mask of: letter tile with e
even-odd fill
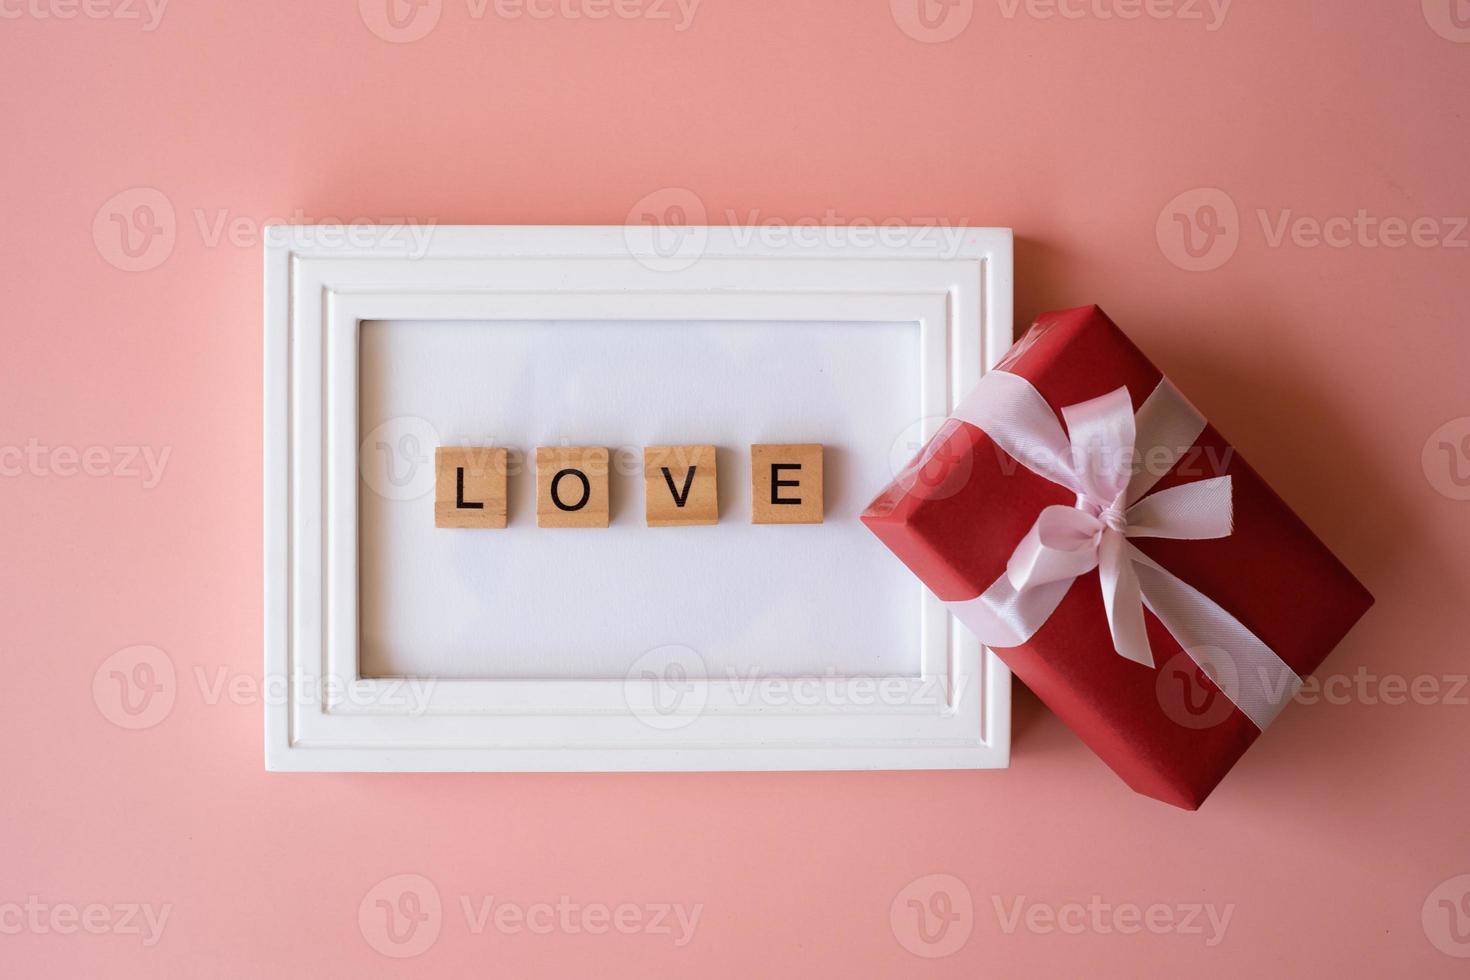
[[[819,444],[757,444],[751,446],[752,520],[753,524],[821,524],[824,518],[823,487],[823,446]]]

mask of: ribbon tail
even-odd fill
[[[1099,573],[1102,595],[1115,651],[1128,660],[1152,668],[1154,663],[1143,617],[1143,602],[1140,584],[1127,551],[1130,547],[1120,533],[1109,531],[1103,533],[1099,551]]]
[[[1207,671],[1229,700],[1261,730],[1267,728],[1300,688],[1303,680],[1264,642],[1212,600],[1160,566],[1132,545],[1128,545],[1130,562],[1140,585],[1143,604],[1155,615],[1193,661]]]
[[[1149,495],[1131,506],[1127,512],[1127,536],[1132,537],[1154,537],[1198,540],[1228,537],[1233,531],[1233,484],[1230,475],[1178,485]]]

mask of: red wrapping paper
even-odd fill
[[[1187,809],[1197,808],[1261,733],[1150,613],[1145,615],[1155,666],[1138,665],[1114,652],[1096,570],[1076,578],[1062,603],[1033,637],[1021,646],[994,650],[1012,671],[1135,791]],[[1234,531],[1227,537],[1207,540],[1136,539],[1138,549],[1235,616],[1303,678],[1315,670],[1372,603],[1372,596],[1221,435],[1208,424],[1192,448],[1149,492],[1200,479],[1229,475],[1233,485]],[[982,430],[953,418],[862,515],[863,522],[943,601],[963,601],[977,597],[1002,575],[1013,551],[1046,505],[1074,503],[1074,493],[1032,472],[1005,454]],[[1163,377],[1160,372],[1097,306],[1044,314],[998,367],[1029,380],[1055,411],[1127,386],[1135,412]]]

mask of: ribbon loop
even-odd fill
[[[1131,469],[1135,438],[1135,425],[1130,396],[1126,388],[1120,388],[1094,399],[1063,408],[1073,459],[1073,468],[1081,484],[1073,488],[1101,507],[1109,507],[1122,496],[1127,486]]]
[[[1019,590],[1056,581],[1070,581],[1098,565],[1097,539],[1102,527],[1099,521],[1076,508],[1059,505],[1046,507],[1011,556],[1007,568],[1007,576],[1012,586]]]

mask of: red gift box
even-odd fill
[[[1155,457],[1140,443],[1129,465],[1135,470],[1159,463],[1139,501],[1197,481],[1209,481],[1184,492],[1224,489],[1225,529],[1203,540],[1124,536],[1124,522],[1092,507],[1087,518],[1081,494],[1039,474],[990,435],[1019,413],[1005,413],[986,429],[953,417],[861,517],[864,523],[961,618],[1026,572],[1018,557],[1045,507],[1063,526],[1100,520],[1143,555],[1132,568],[1157,588],[1160,569],[1257,644],[1292,682],[1313,672],[1373,602],[1370,594],[1214,428],[1199,418],[1193,443]],[[1134,790],[1180,807],[1196,809],[1269,723],[1247,692],[1253,670],[1278,711],[1296,687],[1266,678],[1267,670],[1198,643],[1217,634],[1177,629],[1178,611],[1145,588],[1143,621],[1153,665],[1128,658],[1112,629],[1127,611],[1109,618],[1103,592],[1120,574],[1096,567],[1056,586],[1061,597],[1032,635],[1015,645],[999,646],[979,628],[977,632],[1021,679]],[[1060,420],[1064,411],[1108,404],[1128,415],[1121,387],[1136,414],[1157,390],[1173,391],[1154,364],[1094,305],[1043,315],[995,370],[1023,378]],[[1065,415],[1077,427],[1084,414]]]

